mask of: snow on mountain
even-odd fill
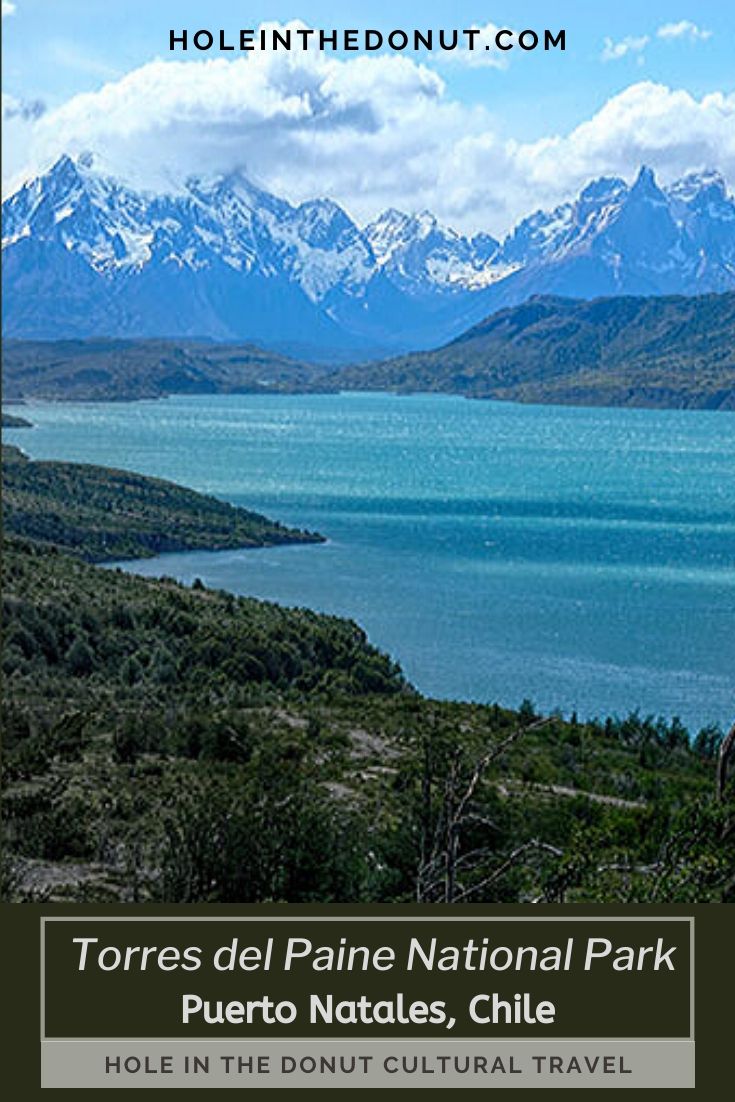
[[[336,287],[350,294],[360,295],[375,269],[375,259],[368,244],[357,227],[338,205],[328,200],[315,200],[304,203],[284,217],[270,214],[261,218],[264,230],[268,233],[277,260],[283,271],[301,287],[312,302],[319,303]]]
[[[62,157],[48,172],[29,182],[3,203],[4,331],[12,336],[53,337],[159,335],[258,340],[304,354],[376,355],[439,343],[501,306],[513,305],[539,292],[586,297],[615,294],[698,293],[735,287],[735,205],[720,174],[711,171],[690,175],[662,189],[650,169],[643,167],[632,185],[612,176],[590,182],[574,200],[524,218],[501,243],[486,233],[467,237],[439,223],[431,213],[410,214],[391,209],[361,229],[338,204],[322,198],[295,205],[254,185],[241,172],[215,179],[187,179],[161,195],[137,191],[104,173],[93,156]]]
[[[420,293],[427,289],[470,289],[484,284],[482,277],[491,267],[500,243],[488,235],[482,235],[469,239],[441,225],[429,211],[411,215],[390,209],[373,222],[366,226],[364,232],[378,264],[397,286],[414,293]]]

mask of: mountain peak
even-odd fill
[[[410,220],[410,215],[405,212],[393,207],[389,207],[373,220],[371,225],[382,224],[402,224]]]
[[[727,197],[727,185],[724,177],[717,170],[707,169],[702,171],[690,173],[670,186],[667,190],[667,194],[672,198],[688,203],[704,195],[708,197],[726,201]]]
[[[631,197],[646,198],[650,198],[658,200],[664,198],[663,194],[658,186],[653,169],[646,165],[642,165],[639,170],[637,177],[630,191]]]
[[[70,155],[63,153],[50,167],[48,170],[47,175],[61,174],[70,171],[71,169],[75,169],[75,162]]]
[[[330,220],[336,216],[342,216],[347,217],[342,207],[332,199],[326,198],[319,198],[307,200],[299,205],[298,210],[304,212]]]
[[[7,229],[7,216],[11,215],[18,204],[25,213],[23,217],[29,217],[33,214],[43,218],[43,211],[48,214],[81,202],[83,197],[90,191],[89,184],[90,175],[80,163],[80,159],[63,154],[44,171],[32,179],[26,180],[15,193],[3,202],[3,221]]]
[[[606,200],[627,190],[627,185],[623,179],[619,177],[602,176],[592,181],[583,188],[579,195],[579,201],[596,202]]]
[[[302,238],[309,244],[322,249],[338,248],[343,235],[355,238],[360,232],[342,207],[331,199],[313,199],[300,204],[296,209],[294,217]]]
[[[94,202],[105,204],[114,194],[125,194],[130,201],[135,201],[135,197],[141,194],[122,181],[99,155],[90,151],[84,151],[73,156],[66,154],[61,155],[48,169],[33,182],[60,200],[82,193]]]
[[[144,190],[131,183],[132,164],[122,180],[96,154],[63,157],[3,203],[5,322],[8,334],[30,337],[83,336],[103,332],[118,336],[194,333],[220,339],[250,339],[278,344],[286,331],[312,354],[350,346],[354,353],[403,351],[451,339],[461,328],[500,307],[515,305],[538,293],[580,297],[628,294],[692,294],[735,287],[735,204],[718,172],[696,172],[661,191],[650,166],[642,166],[632,186],[616,176],[603,176],[582,187],[577,198],[524,218],[500,244],[488,234],[464,235],[444,225],[428,210],[407,213],[390,207],[368,225],[359,228],[338,203],[319,196],[296,205],[254,184],[242,168],[224,175],[165,180],[163,171],[156,191]]]
[[[201,195],[215,196],[220,195],[236,195],[242,197],[255,197],[268,194],[255,185],[243,169],[238,168],[225,173],[200,174],[188,176],[184,182],[184,188]]]
[[[75,159],[67,154],[62,154],[48,169],[39,179],[43,179],[52,181],[60,186],[71,186],[82,178],[82,174],[80,170],[79,158]]]
[[[73,156],[63,153],[51,166],[44,175],[58,180],[81,181],[86,181],[91,178],[108,179],[116,182],[114,174],[99,155],[90,150],[86,150]]]

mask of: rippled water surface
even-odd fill
[[[169,478],[327,535],[328,545],[168,556],[133,564],[138,573],[171,575],[257,596],[352,616],[367,629],[372,640],[398,658],[412,681],[428,694],[513,704],[528,696],[539,706],[589,714],[643,712],[678,714],[692,726],[735,718],[735,413],[595,410],[474,402],[439,396],[354,395],[191,397],[130,404],[33,404],[26,412],[37,427],[3,434],[32,455],[103,463]]]

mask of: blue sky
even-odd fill
[[[251,3],[150,0],[105,4],[95,0],[5,0],[3,25],[9,180],[39,168],[66,142],[74,153],[86,145],[101,153],[115,170],[139,175],[158,158],[174,173],[206,160],[215,171],[238,167],[297,199],[310,189],[326,189],[360,216],[389,201],[401,206],[437,203],[443,217],[466,226],[474,221],[497,231],[532,203],[549,204],[596,172],[632,173],[636,160],[646,157],[664,177],[705,167],[719,167],[733,184],[735,112],[735,9],[726,3],[663,2],[450,4],[434,0],[423,3]],[[299,19],[313,27],[430,27],[481,26],[567,30],[567,52],[510,53],[503,68],[416,57],[382,66],[374,56],[363,70],[352,54],[337,71],[332,56],[318,66],[293,66],[286,77],[278,65],[244,68],[250,58],[237,60],[229,83],[208,65],[150,67],[156,57],[170,63],[167,47],[169,27],[239,29],[268,21]],[[328,136],[324,118],[337,117],[336,105],[359,102],[375,112],[371,133],[351,133],[341,116]],[[301,122],[298,135],[285,100],[294,85],[308,97],[318,83],[320,110]],[[348,172],[335,147],[344,138],[343,161],[365,154],[365,161]],[[407,142],[406,182],[392,166]],[[452,164],[430,169],[445,149]],[[557,173],[547,143],[556,143]],[[283,101],[275,113],[269,104],[274,95]],[[433,103],[438,134],[430,133]],[[432,79],[420,76],[418,60]],[[221,140],[215,146],[212,119]]]

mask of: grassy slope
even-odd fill
[[[316,541],[319,536],[290,529],[259,515],[174,484],[133,473],[101,467],[54,461],[31,461],[15,447],[3,446],[3,511],[5,532],[50,544],[95,561],[149,556],[166,551],[264,546],[282,543]]]
[[[328,380],[331,387],[457,393],[472,397],[575,404],[726,409],[735,409],[735,293],[690,297],[601,299],[589,302],[557,298],[537,298],[517,307],[502,310],[446,346],[432,352],[416,353],[376,364],[346,369]]]

